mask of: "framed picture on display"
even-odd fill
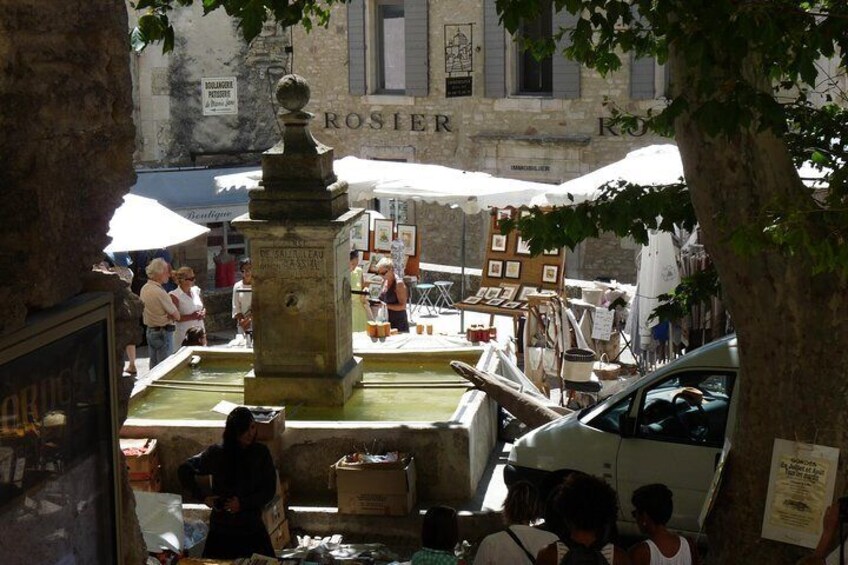
[[[543,265],[542,272],[542,283],[556,284],[558,283],[559,265]]]
[[[493,252],[505,252],[507,245],[507,236],[495,233],[492,236],[490,250]]]
[[[502,291],[501,287],[491,287],[488,288],[484,298],[487,300],[494,299],[499,297]]]
[[[505,270],[504,274],[505,278],[516,279],[520,279],[521,269],[521,261],[511,261],[509,260],[505,262]]]
[[[370,253],[369,261],[369,265],[368,272],[372,273],[376,273],[377,264],[378,264],[380,260],[386,256],[385,254],[377,253]]]
[[[375,219],[374,240],[374,249],[381,251],[391,251],[391,242],[393,238],[393,220],[389,219]]]
[[[505,300],[501,298],[493,298],[495,299],[490,299],[485,302],[486,305],[493,306],[500,306]]]
[[[480,287],[476,293],[475,292],[475,296],[480,297],[484,297],[489,289],[486,287]]]
[[[370,236],[370,228],[369,223],[370,215],[364,212],[351,226],[351,250],[369,252]]]
[[[397,224],[397,238],[404,244],[404,254],[407,256],[416,256],[417,236],[417,226],[415,225]]]
[[[528,295],[533,294],[538,292],[538,287],[528,286],[523,286],[518,294],[517,301],[523,302],[528,300]]]
[[[502,291],[499,297],[509,301],[513,300],[517,293],[519,289],[519,285],[515,284],[502,284]]]
[[[512,210],[507,208],[499,209],[495,212],[494,229],[500,229],[500,222],[503,220],[508,220],[512,218]]]
[[[543,255],[548,256],[559,256],[560,252],[560,248],[553,248],[555,249],[551,249],[545,250],[543,251]]]
[[[470,296],[466,298],[461,302],[468,304],[477,304],[481,302],[483,298],[479,296]]]
[[[521,307],[523,303],[518,301],[509,301],[502,304],[501,307],[511,309],[516,309]]]
[[[530,246],[528,241],[524,239],[519,235],[517,235],[516,240],[516,248],[515,255],[531,255]]]
[[[503,266],[504,262],[501,260],[488,260],[487,276],[494,278],[503,278]]]

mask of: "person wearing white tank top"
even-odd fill
[[[634,507],[632,514],[641,532],[650,538],[633,546],[628,553],[632,565],[700,565],[700,559],[696,547],[689,540],[670,531],[665,527],[673,511],[672,493],[664,484],[653,484],[640,487],[634,491],[631,500]]]

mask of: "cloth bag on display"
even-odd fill
[[[590,380],[595,359],[595,352],[590,349],[574,348],[566,350],[563,356],[562,378],[569,381],[585,382]]]

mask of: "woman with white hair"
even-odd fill
[[[408,299],[408,292],[407,288],[402,280],[397,279],[394,269],[393,261],[386,256],[377,263],[377,273],[384,278],[379,298],[386,306],[388,316],[388,320],[392,329],[396,329],[400,332],[409,332],[409,324],[407,316],[406,307]]]

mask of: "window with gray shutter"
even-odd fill
[[[348,55],[349,89],[351,95],[366,95],[366,62],[365,17],[365,0],[351,0],[347,7],[348,25]]]
[[[631,52],[630,65],[630,95],[631,99],[638,100],[653,99],[655,96],[655,59],[648,57],[637,58]]]
[[[570,45],[571,41],[566,32],[557,45],[557,50],[553,57],[552,82],[552,94],[554,98],[575,99],[580,97],[581,64],[566,58],[562,53],[563,49]],[[560,28],[571,29],[576,25],[578,17],[564,9],[559,12],[553,14],[553,30],[556,34]]]
[[[405,73],[406,81],[405,90],[407,95],[414,96],[428,96],[428,75],[429,71],[428,48],[428,0],[404,0],[405,22]]]
[[[504,29],[500,22],[496,9],[496,0],[484,0],[484,74],[485,96],[489,98],[504,98],[506,94],[506,43]]]

